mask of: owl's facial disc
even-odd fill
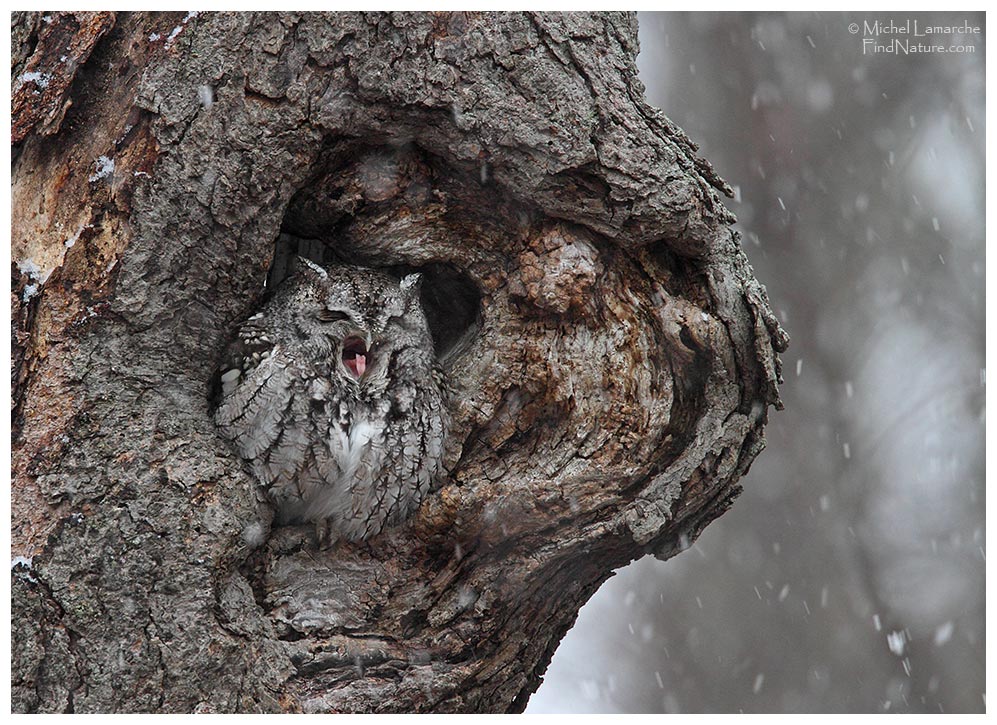
[[[362,377],[367,367],[369,352],[366,342],[362,338],[355,336],[344,338],[342,349],[342,357],[343,365],[352,376],[358,379]]]

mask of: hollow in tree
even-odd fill
[[[12,695],[17,711],[521,711],[578,610],[614,569],[648,553],[667,558],[684,548],[736,498],[739,478],[762,448],[768,405],[778,405],[779,352],[787,342],[744,255],[720,196],[730,191],[681,130],[645,102],[636,69],[636,19],[632,14],[448,13],[81,13],[16,13],[12,21],[13,609]],[[324,266],[359,265],[422,278],[421,300],[449,389],[449,429],[441,478],[413,515],[370,539],[320,548],[309,527],[276,525],[273,506],[211,416],[222,357],[239,323],[264,304],[296,255]]]

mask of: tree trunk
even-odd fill
[[[613,570],[647,553],[673,556],[731,504],[740,478],[762,447],[768,404],[778,405],[778,358],[787,341],[754,278],[717,192],[730,192],[682,132],[645,103],[636,70],[636,19],[629,14],[480,14],[18,13],[12,21],[13,289],[12,698],[15,711],[521,711],[578,610]],[[287,251],[322,260],[425,271],[424,300],[454,393],[446,478],[409,521],[367,542],[319,550],[306,527],[271,527],[272,513],[247,468],[214,428],[209,398],[221,354],[238,321],[258,305]]]

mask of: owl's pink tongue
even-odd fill
[[[348,370],[357,378],[361,377],[365,372],[367,365],[367,352],[365,342],[359,338],[349,338],[344,341],[343,350],[343,361]]]
[[[356,377],[360,377],[364,374],[366,367],[366,359],[364,355],[357,355],[351,360],[346,361],[347,366]]]

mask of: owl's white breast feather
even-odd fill
[[[372,441],[380,438],[383,433],[384,426],[380,423],[374,423],[365,419],[355,421],[350,428],[345,447],[342,451],[341,468],[347,476],[352,476],[355,472],[362,456]]]

